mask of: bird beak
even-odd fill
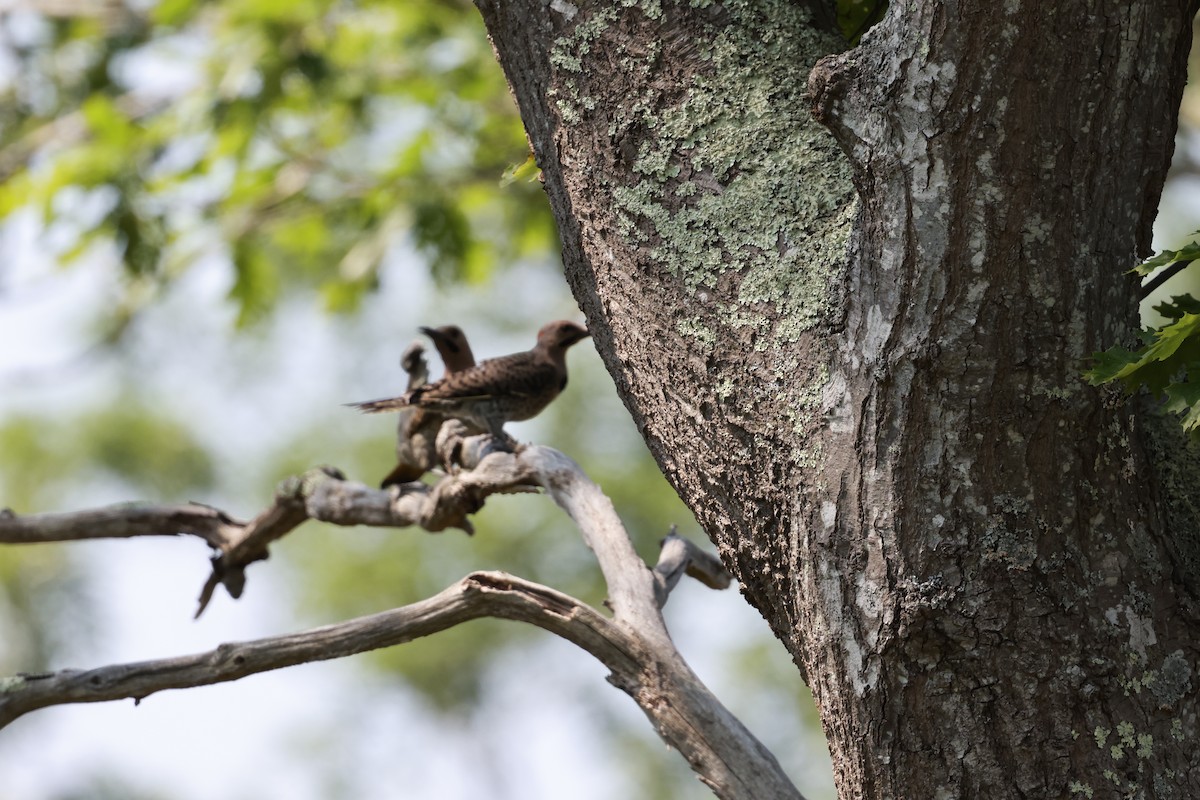
[[[452,351],[457,352],[458,348],[447,336],[437,329],[421,326],[418,330],[430,338],[436,343],[440,342],[445,345]]]

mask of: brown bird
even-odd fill
[[[379,487],[385,489],[391,485],[415,481],[436,464],[436,438],[445,416],[413,405],[401,410],[397,426],[396,466],[382,481]],[[431,338],[443,361],[446,376],[473,367],[475,360],[464,332],[458,326],[449,325],[436,328],[420,327],[421,331]],[[401,364],[410,377],[406,388],[410,392],[427,384],[428,371],[420,344],[415,342],[402,357]]]
[[[502,428],[506,422],[530,419],[542,411],[567,385],[566,349],[591,334],[585,328],[573,322],[561,320],[546,325],[539,331],[536,344],[531,350],[485,361],[471,368],[447,375],[439,381],[416,388],[400,397],[350,404],[367,413],[394,411],[414,406],[473,424],[501,439],[511,441]]]
[[[431,339],[443,361],[445,368],[445,375],[453,374],[475,366],[475,359],[463,330],[454,324],[436,328],[420,327],[419,330]]]
[[[400,364],[408,377],[406,391],[409,391],[428,382],[429,377],[428,364],[425,358],[425,347],[418,341],[414,341],[401,355]]]

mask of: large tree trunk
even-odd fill
[[[621,393],[664,471],[700,519],[751,600],[792,652],[818,700],[842,797],[1200,797],[1200,759],[1194,738],[1200,615],[1187,586],[1200,586],[1179,543],[1196,531],[1167,528],[1171,474],[1155,470],[1135,407],[1082,383],[1088,354],[1126,337],[1135,320],[1136,284],[1123,273],[1144,250],[1169,157],[1191,33],[1192,0],[966,3],[932,0],[898,3],[858,48],[821,61],[840,41],[815,29],[801,4],[782,2],[575,4],[562,0],[478,0],[523,114],[559,222],[567,272]]]

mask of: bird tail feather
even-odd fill
[[[364,413],[380,413],[400,410],[411,406],[407,395],[398,397],[388,398],[364,402],[350,403],[347,405],[358,409]]]

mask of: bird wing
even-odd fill
[[[532,358],[525,352],[486,361],[466,370],[448,375],[440,381],[423,387],[413,394],[412,402],[432,406],[448,402],[454,403],[499,396],[522,397],[544,394],[548,385],[556,385],[558,381],[557,371],[552,363]]]
[[[350,403],[345,405],[356,408],[365,413],[379,413],[400,410],[410,406],[410,393],[402,396],[362,402]]]

